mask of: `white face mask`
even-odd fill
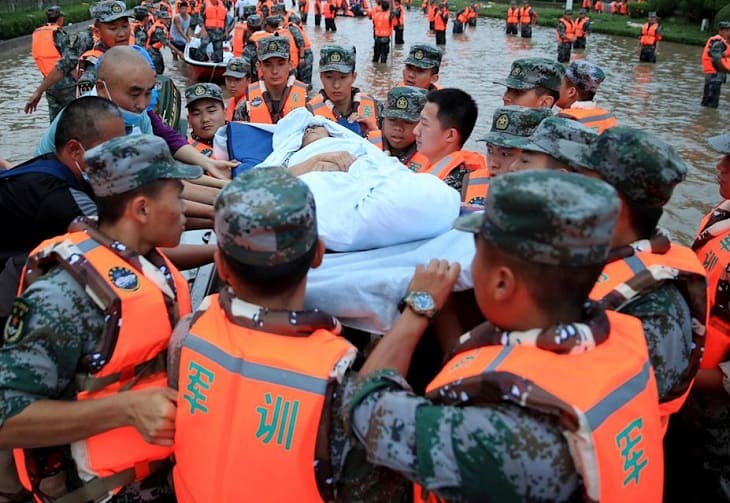
[[[121,111],[127,133],[128,134],[134,131],[135,127],[140,133],[140,124],[143,118],[143,114],[146,112],[139,113],[135,113],[125,109],[119,106],[120,111]],[[100,81],[103,85],[108,99],[112,102],[111,96],[105,81],[102,80]]]

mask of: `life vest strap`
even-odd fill
[[[166,368],[166,361],[167,351],[162,351],[152,358],[144,362],[134,366],[129,367],[113,374],[99,378],[86,374],[77,374],[74,379],[78,391],[95,392],[122,380],[131,379],[128,383],[123,386],[119,391],[124,391],[128,389],[145,376],[164,371]]]
[[[53,500],[56,503],[85,503],[89,501],[97,501],[117,489],[133,482],[138,479],[138,474],[142,474],[137,467],[133,467],[106,477],[95,478],[81,487],[57,499]],[[159,461],[153,461],[147,464],[144,471],[150,474],[170,467],[170,461],[166,459]]]

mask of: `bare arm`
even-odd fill
[[[302,162],[289,167],[289,172],[295,176],[299,176],[306,173],[314,171],[347,171],[351,165],[355,160],[354,156],[348,152],[333,152],[329,153],[317,154]]]
[[[233,161],[215,160],[207,157],[201,153],[191,145],[185,145],[177,150],[174,155],[175,159],[181,162],[189,164],[197,165],[203,168],[207,173],[216,178],[225,179],[230,179],[230,170],[239,163]]]
[[[160,445],[172,445],[174,436],[174,421],[176,410],[176,392],[166,388],[148,388],[143,390],[122,392],[108,397],[98,399],[74,401],[41,400],[33,403],[18,414],[6,420],[0,430],[0,448],[29,448],[68,444],[121,426],[134,426],[148,442]]]
[[[47,75],[33,93],[26,103],[24,109],[25,113],[29,114],[34,112],[44,92],[58,82],[63,79],[63,74],[57,66],[54,66],[53,70]]]
[[[182,244],[174,248],[166,248],[162,250],[165,254],[177,268],[183,270],[196,268],[213,262],[213,255],[216,249],[216,245],[198,244]]]
[[[198,184],[191,181],[184,181],[184,186],[182,195],[185,200],[209,205],[213,204],[220,190],[217,188]]]

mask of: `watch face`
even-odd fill
[[[412,300],[412,304],[414,308],[418,311],[428,311],[436,308],[435,303],[433,298],[430,294],[424,293],[419,292],[414,295]]]

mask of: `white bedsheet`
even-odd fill
[[[365,250],[434,237],[449,230],[460,210],[460,195],[435,176],[411,172],[395,158],[389,156],[366,140],[336,123],[320,117],[315,117],[303,107],[293,111],[276,124],[273,137],[273,151],[261,165],[281,165],[288,157],[289,167],[320,153],[346,151],[357,157],[348,172],[313,172],[300,176],[313,192],[317,208],[319,234],[329,250],[342,251]],[[319,140],[299,150],[305,127],[314,124],[321,124],[327,128],[332,137]]]
[[[384,333],[389,330],[398,315],[397,305],[404,295],[417,264],[427,264],[433,257],[461,263],[461,273],[454,290],[459,291],[472,288],[471,263],[475,250],[473,234],[451,229],[435,238],[377,249],[359,252],[326,254],[322,266],[310,271],[308,278],[305,307],[322,309],[338,317],[344,325],[374,333]]]

